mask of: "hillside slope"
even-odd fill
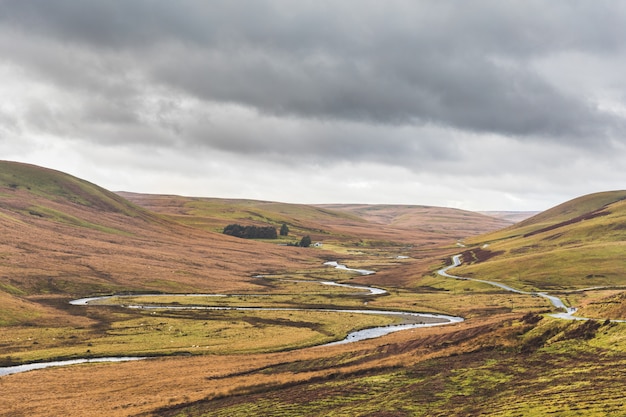
[[[512,225],[511,221],[464,210],[442,207],[407,205],[370,205],[348,204],[327,204],[316,206],[332,210],[355,215],[372,222],[405,229],[415,229],[447,235],[451,238],[459,239],[500,229]]]
[[[331,234],[331,230],[324,230],[321,225],[346,225],[362,226],[367,222],[355,216],[318,208],[308,205],[239,199],[228,199],[145,194],[125,192],[118,192],[118,194],[138,205],[166,216],[171,219],[190,226],[220,233],[226,225],[233,223],[262,226],[270,225],[279,228],[283,223],[288,225],[292,235],[301,235],[306,234],[313,235],[319,240]]]
[[[506,282],[521,288],[548,290],[569,290],[593,287],[626,285],[626,191],[614,191],[587,195],[562,204],[503,230],[467,240],[475,247],[464,253],[464,265],[454,272],[458,275],[479,276],[484,279]]]
[[[272,225],[278,227],[284,223],[288,225],[292,235],[297,236],[310,235],[314,240],[353,244],[358,241],[362,245],[406,244],[417,245],[433,245],[450,244],[461,238],[503,228],[512,223],[467,211],[446,208],[417,206],[370,205],[305,205],[263,201],[154,195],[120,192],[117,193],[136,204],[153,211],[166,215],[171,219],[192,226],[214,231],[221,231],[228,223],[239,223],[249,225]]]
[[[0,276],[0,315],[8,322],[27,320],[32,316],[50,313],[41,305],[40,300],[66,300],[70,297],[125,291],[217,292],[255,287],[250,277],[261,272],[275,271],[310,263],[320,264],[322,260],[314,258],[314,253],[303,249],[282,247],[234,238],[181,225],[133,204],[119,196],[95,185],[60,172],[30,165],[1,161],[0,168],[0,263],[2,270]]]

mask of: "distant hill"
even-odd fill
[[[508,227],[512,222],[507,220],[474,212],[450,208],[413,205],[376,205],[354,204],[327,204],[316,206],[336,211],[353,214],[371,222],[406,229],[415,229],[449,235],[454,238],[458,239]]]
[[[470,276],[510,283],[519,287],[556,291],[604,286],[617,286],[626,285],[626,202],[626,190],[591,194],[576,198],[502,230],[470,239],[465,242],[474,247],[464,253],[465,265],[457,269],[454,274]]]
[[[226,225],[236,223],[247,225],[265,226],[272,225],[278,228],[284,223],[288,225],[292,236],[307,234],[314,236],[318,240],[328,237],[331,232],[320,225],[338,225],[342,224],[363,225],[365,221],[355,216],[305,205],[241,199],[227,199],[145,194],[125,192],[118,192],[119,195],[145,208],[163,215],[172,220],[194,227],[215,232],[221,232]]]
[[[497,218],[505,220],[513,223],[517,223],[527,219],[540,213],[539,211],[479,211],[478,213]]]
[[[154,195],[120,192],[120,195],[136,204],[188,225],[214,231],[220,231],[229,223],[237,222],[253,225],[273,225],[277,227],[284,223],[288,225],[293,235],[301,236],[307,234],[315,240],[342,242],[352,242],[361,240],[365,243],[378,244],[401,242],[420,245],[449,244],[469,235],[475,235],[509,226],[511,222],[466,211],[439,207],[381,205],[305,205],[263,201]]]

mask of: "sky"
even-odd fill
[[[542,210],[587,193],[626,188],[626,3],[609,0],[471,0],[371,0],[0,0],[0,159],[26,162],[64,171],[111,190],[207,197],[245,198],[296,203],[355,203],[432,205],[474,210]]]

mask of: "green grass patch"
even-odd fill
[[[32,216],[36,216],[45,218],[62,223],[74,226],[96,230],[107,233],[127,236],[131,236],[132,234],[125,231],[93,223],[87,221],[68,214],[48,207],[40,206],[31,206],[25,211]]]
[[[364,328],[395,323],[398,319],[385,316],[311,311],[208,311],[186,310],[175,311],[159,310],[115,310],[100,313],[101,324],[92,327],[76,328],[60,327],[56,328],[20,327],[5,327],[0,335],[0,364],[22,363],[38,361],[84,357],[189,354],[238,354],[282,351],[311,346],[342,339],[351,331]],[[89,307],[93,309],[108,307]]]
[[[485,262],[471,265],[463,265],[450,271],[455,275],[480,278],[486,280],[501,282],[522,290],[556,290],[579,289],[598,286],[626,285],[626,259],[623,255],[626,248],[626,242],[615,242],[601,245],[586,245],[581,247],[560,249],[537,253],[498,257]]]

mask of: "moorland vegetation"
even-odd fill
[[[84,416],[275,416],[326,415],[331,416],[620,415],[625,406],[626,324],[606,320],[626,318],[624,243],[626,239],[626,191],[599,193],[568,202],[515,225],[483,215],[451,209],[415,206],[311,206],[257,201],[114,193],[69,175],[37,166],[0,161],[0,366],[48,360],[125,355],[153,357],[142,361],[52,368],[0,377],[3,416]],[[397,317],[313,311],[307,309],[371,309],[442,313],[466,318],[461,324],[408,330],[353,344],[319,346],[360,328],[397,323]],[[503,282],[516,288],[554,293],[594,321],[564,321],[548,315],[555,310],[547,300],[528,294],[516,294],[478,282],[447,279],[435,273],[460,252],[464,262],[453,274]],[[227,224],[281,227],[289,224],[289,233],[268,241],[238,239],[221,233]],[[320,285],[318,281],[369,285],[388,290],[383,296],[356,292],[352,288]],[[119,294],[135,297],[71,306],[72,299]],[[352,267],[377,271],[366,276],[322,265],[329,260],[341,260]],[[325,243],[322,250],[310,250],[286,244],[306,236]],[[257,310],[201,310],[186,307],[252,307]],[[153,308],[156,304],[180,307],[174,310]],[[145,308],[125,309],[123,303],[141,305]],[[188,293],[206,295],[193,297],[174,296]]]

